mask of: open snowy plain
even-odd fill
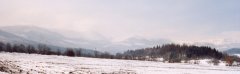
[[[198,65],[194,64],[178,63],[166,63],[160,62],[146,61],[128,60],[106,59],[91,58],[77,57],[69,57],[65,56],[47,55],[30,54],[18,53],[11,53],[1,52],[0,55],[0,70],[4,72],[0,72],[1,74],[4,73],[9,74],[7,73],[20,74],[240,74],[240,67],[230,67],[222,65],[216,66],[204,64],[200,64]]]

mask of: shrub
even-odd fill
[[[70,49],[68,48],[65,52],[66,55],[69,56],[75,56],[75,54],[73,50],[74,49]]]
[[[214,65],[219,65],[220,61],[216,59],[214,59],[211,61],[213,64]]]

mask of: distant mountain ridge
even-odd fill
[[[44,28],[33,26],[7,26],[5,27],[1,27],[0,29],[3,31],[12,35],[15,35],[12,37],[16,37],[20,39],[20,40],[17,41],[24,41],[21,43],[31,43],[29,44],[35,43],[39,43],[56,46],[63,47],[82,48],[92,49],[104,52],[105,51],[107,51],[111,53],[123,52],[127,50],[133,49],[137,49],[141,48],[150,47],[154,45],[159,45],[169,43],[171,43],[171,41],[166,39],[150,40],[142,38],[132,37],[122,41],[118,42],[112,42],[109,40],[104,39],[96,40],[90,40],[82,38],[71,38],[60,32],[56,31],[49,30]],[[10,38],[8,39],[1,39],[6,41],[11,40]],[[78,34],[73,33],[76,35],[81,35],[83,34]],[[99,35],[94,35],[92,36],[96,37]],[[3,33],[2,35],[4,35]]]
[[[39,42],[41,41],[41,37],[40,39],[35,39],[42,35],[43,36],[48,36],[46,35],[40,34],[42,33],[40,32],[45,33],[43,32],[48,33],[49,36],[51,33],[50,31],[43,31],[43,30],[38,32],[34,32],[35,29],[35,31],[37,30],[41,30],[39,29],[41,28],[37,29],[37,27],[32,27],[31,26],[32,30],[28,30],[28,32],[26,29],[20,28],[22,29],[18,28],[10,28],[2,27],[0,31],[0,42],[7,43],[9,43],[13,45],[16,44],[32,45],[35,46],[37,48],[39,44],[43,44],[46,45],[51,48],[52,51],[57,51],[58,49],[62,51],[60,52],[64,52],[66,50],[67,46],[55,45],[43,42]],[[95,50],[88,49],[82,48],[73,48],[76,49],[81,49],[82,53],[85,54],[94,54]],[[56,39],[57,37],[61,38],[62,36],[62,38],[64,37],[59,34],[59,36],[56,32]],[[52,35],[54,35],[53,31],[52,34]],[[34,37],[36,38],[31,38]],[[70,48],[72,48],[71,46]],[[3,31],[4,30],[6,31]],[[9,32],[6,32],[7,31]]]
[[[51,45],[65,47],[73,47],[73,44],[72,44],[68,42],[63,40],[66,40],[66,38],[60,34],[59,34],[55,32],[50,31],[46,29],[33,26],[8,26],[6,27],[2,27],[1,29],[6,32],[11,33],[19,37],[27,39],[35,42]]]
[[[240,54],[240,48],[232,48],[223,52],[226,52],[224,53],[233,54]]]
[[[18,44],[20,43],[23,44],[31,44],[29,43],[33,44],[36,44],[36,42],[23,38],[11,33],[10,33],[0,30],[0,41],[2,42],[6,42]]]
[[[54,48],[60,48],[60,49],[68,47],[75,48],[82,48],[91,49],[103,52],[108,51],[106,52],[114,53],[123,52],[129,50],[137,49],[155,46],[155,45],[159,45],[173,43],[171,40],[165,39],[147,39],[140,37],[136,36],[130,37],[124,40],[116,42],[112,42],[112,41],[107,39],[102,35],[98,33],[90,33],[91,36],[86,36],[89,35],[88,32],[84,34],[82,34],[78,32],[70,32],[66,31],[62,31],[47,29],[35,26],[7,26],[5,27],[0,27],[0,41],[2,42],[19,43],[36,45],[39,44],[45,44],[49,45]],[[199,42],[192,45],[205,46],[209,46],[215,48],[216,48],[221,51],[226,50],[230,48],[238,48],[240,44],[240,43],[234,43],[228,42],[227,44],[221,45],[215,45],[211,43],[205,43]],[[92,39],[86,39],[91,37],[93,38],[97,38],[96,40]],[[75,36],[73,35],[77,35],[77,37],[73,38],[70,36]]]

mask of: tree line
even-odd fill
[[[145,60],[146,56],[148,56],[148,58],[163,58],[167,60],[176,61],[192,59],[212,58],[217,59],[222,59],[224,54],[218,51],[214,48],[211,48],[206,46],[202,46],[186,45],[171,44],[167,44],[160,46],[160,45],[149,48],[140,49],[134,50],[129,50],[123,53],[121,57],[119,58],[132,59],[137,59],[135,60],[141,59]]]
[[[80,48],[74,48],[58,49],[53,49],[48,46],[44,44],[40,44],[36,46],[31,45],[17,44],[13,44],[0,42],[0,51],[9,52],[14,52],[23,53],[34,54],[51,55],[58,55],[67,56],[76,57],[74,56],[79,57],[85,57],[102,58],[106,58],[113,59],[114,57],[114,55],[109,54],[111,53],[105,52],[101,52],[94,50],[93,53],[85,53],[81,51],[84,49]]]
[[[225,61],[230,65],[232,65],[233,61],[240,62],[240,58],[239,58],[236,56],[232,56],[222,52],[218,51],[214,48],[213,48],[206,46],[200,46],[190,45],[182,44],[184,45],[174,44],[167,44],[163,45],[158,45],[153,47],[140,49],[134,50],[129,50],[123,53],[117,53],[115,57],[116,58],[120,59],[137,60],[143,60],[158,61],[159,58],[163,58],[163,62],[164,61],[171,63],[180,62],[185,61],[186,62],[190,60],[208,59],[213,59],[214,64],[215,63],[219,63],[219,60]]]
[[[67,48],[64,50],[56,49],[52,49],[46,45],[42,44],[40,44],[36,46],[20,44],[13,44],[0,42],[0,51],[11,52],[15,52],[33,54],[53,55],[58,55],[76,57],[86,57],[99,58],[116,59],[135,60],[143,60],[154,61],[158,61],[159,58],[163,58],[163,60],[169,62],[169,63],[173,63],[177,62],[193,60],[204,59],[214,59],[214,62],[219,62],[219,60],[221,60],[225,61],[230,65],[232,65],[233,61],[235,61],[240,62],[240,58],[239,58],[235,56],[231,56],[229,55],[218,51],[214,48],[213,48],[206,46],[202,46],[188,45],[184,44],[182,45],[176,44],[172,44],[158,45],[153,47],[140,49],[133,50],[129,50],[125,52],[121,53],[118,53],[114,55],[107,52],[100,52],[95,50],[91,53],[86,53],[82,51],[84,49],[80,48]]]

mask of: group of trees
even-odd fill
[[[185,61],[191,60],[206,59],[222,60],[226,61],[230,61],[230,62],[234,60],[240,62],[240,59],[236,57],[228,55],[218,51],[214,48],[212,48],[205,46],[186,45],[171,44],[168,44],[160,46],[160,45],[149,48],[140,49],[136,50],[129,50],[125,52],[122,54],[120,53],[116,54],[115,58],[121,59],[138,60],[158,60],[159,58],[163,58],[165,62],[166,61],[167,61],[171,63]],[[228,59],[231,58],[230,60]]]
[[[223,60],[227,62],[229,64],[227,65],[232,65],[233,61],[237,61],[240,62],[240,60],[238,57],[234,56],[230,56],[221,52],[217,51],[215,48],[211,48],[206,46],[184,45],[172,44],[168,44],[160,46],[160,45],[149,48],[146,48],[134,50],[129,50],[123,53],[118,53],[114,55],[111,54],[107,52],[92,51],[92,53],[89,53],[83,52],[81,48],[76,49],[72,48],[68,48],[65,50],[56,49],[52,50],[51,48],[46,45],[41,44],[37,46],[27,45],[20,44],[16,44],[4,43],[0,42],[0,51],[11,52],[27,53],[32,54],[32,53],[36,54],[51,55],[59,55],[68,56],[75,57],[73,56],[82,57],[87,57],[100,58],[117,59],[136,60],[142,60],[157,61],[157,59],[162,58],[165,60],[163,61],[167,61],[171,63],[185,61],[191,60],[206,59],[214,59],[215,62],[219,62],[215,60]]]
[[[101,58],[110,58],[108,59],[112,58],[113,60],[114,56],[114,55],[109,54],[111,53],[105,52],[104,53],[97,51],[92,51],[92,53],[85,53],[81,51],[84,49],[80,48],[68,48],[60,50],[61,49],[52,49],[48,46],[43,44],[40,44],[36,46],[31,45],[17,44],[13,44],[0,42],[0,51],[9,52],[27,53],[30,54],[36,54],[51,55],[59,55],[68,56],[75,57],[73,56],[82,57],[86,57]]]
[[[57,55],[57,53],[56,52],[51,50],[52,49],[47,46],[42,44],[39,44],[37,47],[32,45],[17,44],[13,44],[7,43],[6,44],[2,42],[0,42],[0,51],[11,52],[27,53],[32,54],[33,53],[38,54],[53,55]]]
[[[38,52],[34,49],[36,48],[30,45],[26,46],[22,44],[16,44],[12,45],[9,43],[5,44],[1,42],[0,43],[0,51],[13,52],[27,53],[36,53]]]

